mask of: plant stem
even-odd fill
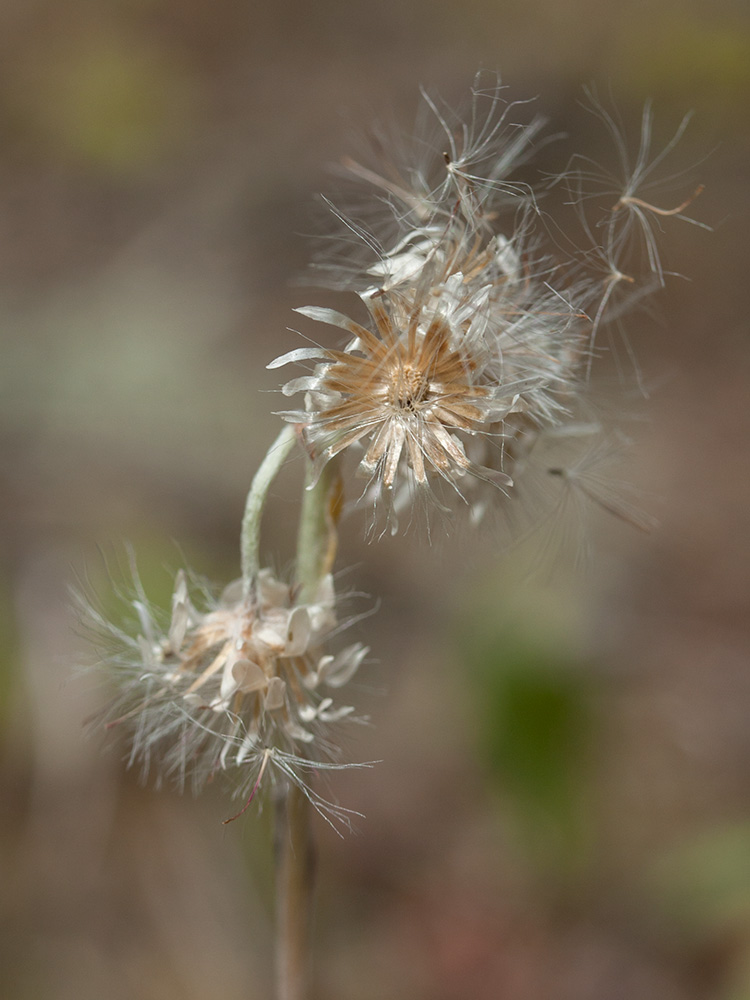
[[[309,995],[311,918],[313,893],[314,847],[311,830],[311,804],[301,788],[290,782],[278,789],[275,807],[276,897],[276,1000],[307,1000]],[[314,484],[312,466],[308,468],[307,487],[304,491],[300,516],[297,553],[297,581],[300,588],[299,601],[313,600],[321,580],[331,571],[336,552],[336,486],[338,479],[334,463],[328,463]]]
[[[296,577],[301,589],[300,600],[305,601],[313,598],[321,580],[332,570],[336,552],[337,487],[339,483],[338,465],[333,460],[324,467],[316,481],[312,484],[312,468],[308,468],[308,483],[304,492],[299,524],[296,569]]]
[[[253,479],[246,501],[241,530],[241,561],[244,596],[249,594],[253,580],[259,569],[259,547],[261,518],[270,486],[295,443],[295,432],[293,426],[286,424],[268,450]]]
[[[314,851],[310,823],[310,804],[303,791],[292,783],[280,788],[275,805],[276,904],[276,1000],[306,1000],[309,994],[311,913],[314,867]]]

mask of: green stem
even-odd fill
[[[252,583],[260,567],[259,561],[260,524],[269,488],[290,452],[295,442],[296,436],[292,425],[286,424],[268,451],[253,479],[246,501],[241,530],[241,557],[243,588],[245,595],[249,594]]]
[[[299,524],[296,567],[296,577],[301,589],[300,600],[308,600],[312,598],[322,578],[330,571],[335,553],[335,528],[332,521],[331,497],[338,473],[338,467],[335,460],[327,463],[314,482],[312,466],[308,467],[307,482],[303,495]]]
[[[305,1000],[309,997],[311,920],[313,892],[314,848],[311,829],[311,805],[304,792],[294,784],[290,782],[278,789],[275,819],[276,841],[276,1000]],[[298,600],[304,602],[313,599],[322,578],[330,571],[335,553],[335,527],[331,503],[336,474],[335,463],[328,463],[317,480],[313,480],[312,466],[308,467],[307,487],[304,491],[299,525],[297,555],[297,579],[300,589]]]
[[[278,789],[275,811],[276,899],[276,1000],[307,1000],[309,993],[310,966],[311,906],[313,893],[314,851],[310,822],[311,806],[303,791],[293,783]]]

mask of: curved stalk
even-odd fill
[[[290,452],[295,442],[295,432],[293,426],[286,424],[268,450],[253,479],[246,501],[241,530],[241,558],[243,589],[246,596],[259,569],[260,524],[269,488]]]

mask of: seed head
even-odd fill
[[[641,197],[654,172],[682,135],[684,121],[664,152],[650,159],[651,110],[644,109],[640,147],[632,169],[627,161],[625,140],[611,117],[598,106],[594,109],[611,133],[627,179],[599,222],[591,227],[583,212],[586,183],[599,188],[601,179],[587,161],[574,158],[565,174],[540,188],[547,197],[563,177],[585,230],[580,247],[541,211],[542,197],[515,170],[528,159],[543,124],[538,118],[519,125],[498,81],[479,75],[466,116],[423,93],[424,103],[436,126],[390,148],[378,166],[343,161],[350,179],[361,188],[359,202],[345,212],[329,205],[343,229],[343,252],[317,263],[326,285],[356,295],[367,316],[360,322],[329,308],[308,307],[297,310],[307,318],[346,330],[350,339],[337,349],[306,346],[272,361],[271,369],[292,362],[308,363],[310,372],[283,385],[285,396],[305,392],[304,406],[281,415],[299,427],[317,469],[344,452],[356,453],[358,474],[367,481],[359,500],[384,511],[393,531],[397,528],[397,512],[420,496],[444,510],[464,506],[476,523],[492,506],[502,508],[529,494],[520,481],[543,455],[547,478],[568,485],[584,481],[554,455],[555,447],[586,439],[596,455],[610,432],[591,415],[590,380],[601,328],[663,283],[653,220],[681,213],[691,199],[665,211]],[[646,272],[643,280],[627,259],[639,242],[645,246]]]
[[[105,718],[106,726],[128,729],[130,736],[129,764],[141,764],[144,775],[150,771],[183,787],[189,779],[197,792],[220,771],[234,774],[238,791],[247,794],[267,769],[271,780],[281,772],[301,785],[317,805],[323,803],[304,783],[305,770],[337,766],[334,724],[352,717],[353,707],[334,703],[335,693],[352,678],[368,651],[357,643],[334,654],[328,650],[329,640],[341,627],[336,614],[336,600],[331,576],[324,578],[315,594],[304,604],[296,600],[295,590],[265,569],[259,572],[247,597],[239,581],[227,587],[219,600],[198,611],[191,597],[185,572],[177,573],[169,622],[160,629],[158,612],[148,604],[136,577],[137,594],[131,605],[137,616],[137,627],[129,631],[115,626],[92,609],[88,609],[118,693]]]
[[[490,486],[504,498],[513,486],[512,442],[523,425],[524,433],[557,424],[566,415],[565,395],[575,390],[586,318],[569,296],[559,293],[542,274],[545,264],[537,261],[532,275],[531,255],[524,248],[525,225],[508,236],[493,232],[484,219],[480,224],[476,204],[470,221],[459,214],[410,232],[366,270],[369,280],[379,279],[357,294],[369,317],[365,326],[331,309],[308,306],[297,311],[310,319],[344,329],[351,339],[340,351],[316,347],[294,350],[269,364],[272,369],[293,362],[314,362],[311,374],[290,380],[282,389],[286,396],[305,391],[305,409],[286,411],[282,416],[300,426],[314,462],[319,468],[346,449],[359,450],[358,472],[368,481],[363,495],[380,497],[391,516],[405,495],[426,494],[436,499],[435,487],[447,484],[453,494],[466,501],[474,479]]]

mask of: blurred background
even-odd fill
[[[132,542],[146,586],[157,601],[169,597],[169,568],[186,562],[217,581],[238,575],[237,535],[247,484],[277,426],[279,372],[266,372],[267,361],[298,344],[292,307],[320,299],[291,283],[307,265],[313,194],[330,186],[325,167],[352,151],[371,120],[411,124],[420,84],[460,102],[479,67],[500,70],[512,98],[531,98],[572,145],[542,149],[539,169],[561,168],[570,150],[605,160],[613,152],[598,123],[578,105],[586,82],[612,92],[636,150],[643,101],[654,98],[656,149],[671,137],[686,110],[696,114],[671,164],[690,176],[670,207],[702,181],[707,189],[689,210],[714,232],[665,220],[664,265],[681,273],[628,326],[650,395],[640,402],[626,474],[662,525],[648,537],[603,516],[595,523],[595,556],[586,574],[529,575],[534,550],[446,540],[437,554],[411,540],[365,545],[359,523],[346,523],[340,548],[346,583],[380,601],[379,613],[358,627],[377,661],[362,671],[357,699],[374,724],[350,744],[352,758],[383,763],[336,779],[333,794],[367,816],[343,839],[320,823],[315,997],[327,1000],[603,1000],[748,1000],[750,996],[750,440],[747,246],[750,200],[750,13],[746,1],[445,0],[245,3],[225,0],[1,0],[0,5],[0,818],[0,995],[9,1000],[248,1000],[271,995],[269,810],[222,828],[233,807],[219,788],[197,801],[144,787],[121,765],[121,751],[82,737],[82,722],[99,704],[100,693],[71,670],[84,657],[67,588],[83,576],[106,595],[110,563]],[[301,470],[297,462],[283,475],[267,522],[266,551],[278,567],[288,564]]]

